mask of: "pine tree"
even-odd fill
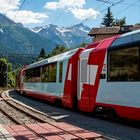
[[[113,24],[114,20],[113,15],[110,9],[110,7],[108,7],[108,10],[104,17],[102,22],[101,25],[107,27],[113,26]]]
[[[114,24],[113,22],[113,26],[121,26],[126,25],[126,17],[125,17],[121,19],[115,19]]]
[[[45,48],[42,48],[38,57],[38,61],[39,60],[46,58],[46,53],[44,49]]]
[[[136,23],[135,25],[140,25],[140,23]]]
[[[55,55],[57,55],[70,50],[71,49],[64,47],[66,46],[61,45],[57,45],[53,50],[52,52],[47,55],[47,58],[51,57]]]

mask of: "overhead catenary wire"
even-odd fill
[[[115,16],[123,12],[134,5],[138,2],[140,1],[138,0],[136,0],[136,1],[132,3],[128,6],[125,8],[124,8],[118,12],[113,15]]]
[[[26,0],[23,0],[23,1],[20,6],[18,10],[16,12],[13,18],[11,19],[14,20],[19,12],[23,6]]]
[[[108,7],[113,7],[119,4],[125,0],[121,0],[115,3],[111,3],[110,2],[111,6],[108,6],[107,8],[103,8],[105,9],[99,11],[99,13],[102,13],[108,9]],[[93,15],[85,19],[79,23],[77,24],[81,24],[93,18],[95,16]]]
[[[106,3],[110,4],[114,4],[112,2],[103,0],[95,0],[97,1]]]
[[[63,13],[59,14],[56,18],[52,20],[51,24],[54,23],[61,17],[66,13],[62,12]]]
[[[103,6],[105,5],[101,4],[94,9],[96,10],[102,7]],[[83,17],[84,18],[85,18],[89,15],[88,14]],[[79,22],[79,24],[80,24],[80,23]],[[74,26],[74,25],[73,24],[73,26]]]
[[[8,25],[0,39],[0,43],[2,41],[10,28],[12,24],[12,21],[11,23],[10,21],[9,26]],[[16,12],[14,16],[11,20],[14,21],[17,15],[23,6],[26,0],[23,0],[19,8]]]
[[[126,5],[130,6],[132,4],[130,3],[124,2],[126,3],[120,3],[121,5],[125,5],[126,7]],[[132,6],[136,7],[140,7],[140,5],[135,4]],[[139,1],[140,3],[140,0]]]
[[[65,12],[61,12],[63,13],[60,13],[57,17],[52,20],[51,25],[53,22],[53,24],[61,17],[65,14]],[[72,4],[77,0],[72,0],[74,1],[70,4]]]
[[[53,22],[53,24],[61,17],[66,13],[64,12],[62,12],[62,13],[58,15],[55,19],[52,20],[51,25]],[[99,5],[99,6],[94,9],[96,9],[100,8],[104,5],[102,4]],[[76,0],[75,0],[71,3],[73,4]],[[87,15],[83,16],[86,17],[86,16]]]

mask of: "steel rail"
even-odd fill
[[[75,134],[73,134],[73,133],[62,128],[53,124],[52,123],[47,121],[48,120],[43,120],[42,118],[38,118],[40,117],[33,115],[35,114],[29,114],[31,113],[27,112],[24,110],[20,108],[20,109],[12,103],[8,102],[11,101],[15,102],[11,99],[8,100],[8,97],[4,98],[2,94],[3,101],[4,99],[5,101],[6,102],[10,105],[17,109],[23,111],[21,112],[25,113],[30,116],[34,118],[35,118],[41,122],[46,123],[58,129],[63,131],[65,134],[69,134],[74,136],[77,137],[78,140],[85,140],[85,138],[81,136],[79,136]],[[44,137],[40,135],[30,128],[24,124],[18,122],[18,120],[16,120],[14,121],[18,123],[17,124],[23,125],[25,127],[29,130],[37,134],[37,136],[42,137],[40,138],[44,138]],[[24,107],[28,109],[31,109],[29,108],[28,108],[20,104],[16,102],[16,104],[19,104],[19,105]],[[61,137],[63,140],[64,138],[59,135],[57,136]],[[100,138],[98,137],[96,138],[95,138],[92,140]],[[57,121],[55,119],[51,118],[52,119],[55,121]],[[4,91],[1,93],[4,94]],[[100,137],[101,140],[103,137]],[[51,117],[45,116],[49,118]],[[33,111],[32,108],[31,110]]]

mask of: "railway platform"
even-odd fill
[[[50,125],[47,123],[30,124],[26,125],[0,125],[0,140],[40,140],[44,139],[49,140],[77,140],[81,139],[86,140],[84,139],[97,140],[104,140],[104,138],[100,134],[88,131],[83,129],[66,123],[60,122],[56,122],[52,124],[54,125]],[[65,128],[65,132],[63,129],[60,128]]]

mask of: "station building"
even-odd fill
[[[135,30],[136,30],[140,29],[140,25],[126,25],[124,26],[119,26],[105,27],[92,28],[88,35],[92,37],[92,42],[100,41],[100,40],[110,37],[121,34]]]

